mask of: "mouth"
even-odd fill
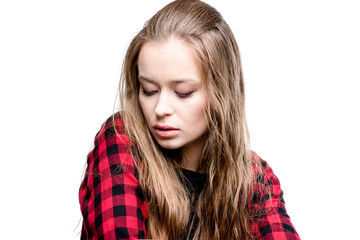
[[[163,125],[157,124],[155,125],[154,126],[155,129],[164,130],[180,130],[169,125]]]
[[[170,138],[174,137],[178,134],[180,130],[171,126],[167,125],[162,125],[156,124],[154,127],[156,133],[159,137],[166,138]]]

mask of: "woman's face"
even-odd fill
[[[138,66],[139,74],[138,79],[140,83],[139,101],[150,131],[161,147],[168,149],[181,149],[186,156],[186,151],[202,151],[202,137],[208,128],[204,109],[206,102],[206,94],[204,80],[200,69],[193,53],[190,47],[186,45],[184,41],[177,39],[171,38],[165,41],[150,41],[144,44],[139,54],[138,61]]]

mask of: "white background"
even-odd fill
[[[0,206],[2,239],[79,239],[80,227],[76,227],[81,218],[77,195],[88,152],[91,148],[93,139],[103,121],[113,112],[122,60],[126,49],[131,39],[141,28],[146,20],[169,1],[84,1],[74,0],[50,1],[0,0],[0,96],[1,170],[0,179],[1,189]],[[210,1],[223,15],[235,34],[241,50],[246,83],[247,99],[247,113],[253,149],[263,158],[269,162],[281,182],[289,214],[302,239],[360,239],[358,230],[359,224],[359,121],[360,41],[359,30],[360,16],[357,1],[346,0],[336,1],[304,0],[300,1],[278,0]]]

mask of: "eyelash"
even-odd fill
[[[193,92],[187,92],[189,93],[180,94],[182,93],[177,93],[177,95],[181,98],[186,98],[191,97],[191,96]]]
[[[191,96],[193,92],[184,93],[180,93],[176,92],[177,95],[181,98],[186,98],[191,97]],[[146,96],[151,96],[157,93],[157,91],[149,91],[149,92],[144,90],[143,88],[142,90],[142,94]]]
[[[142,94],[146,96],[150,96],[154,95],[157,91],[152,91],[148,92],[143,89],[142,90]]]

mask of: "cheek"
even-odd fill
[[[139,101],[140,107],[145,117],[146,117],[146,111],[147,113],[146,109],[147,111],[146,101],[144,101],[144,100],[140,95],[139,97]]]
[[[147,121],[148,121],[152,112],[153,112],[152,101],[149,100],[151,99],[145,98],[140,95],[139,97],[139,101],[141,109]]]
[[[201,98],[197,101],[198,102],[191,107],[188,107],[187,110],[186,110],[189,121],[196,125],[200,127],[200,126],[203,127],[204,123],[206,126],[205,107],[205,103],[203,98]]]

